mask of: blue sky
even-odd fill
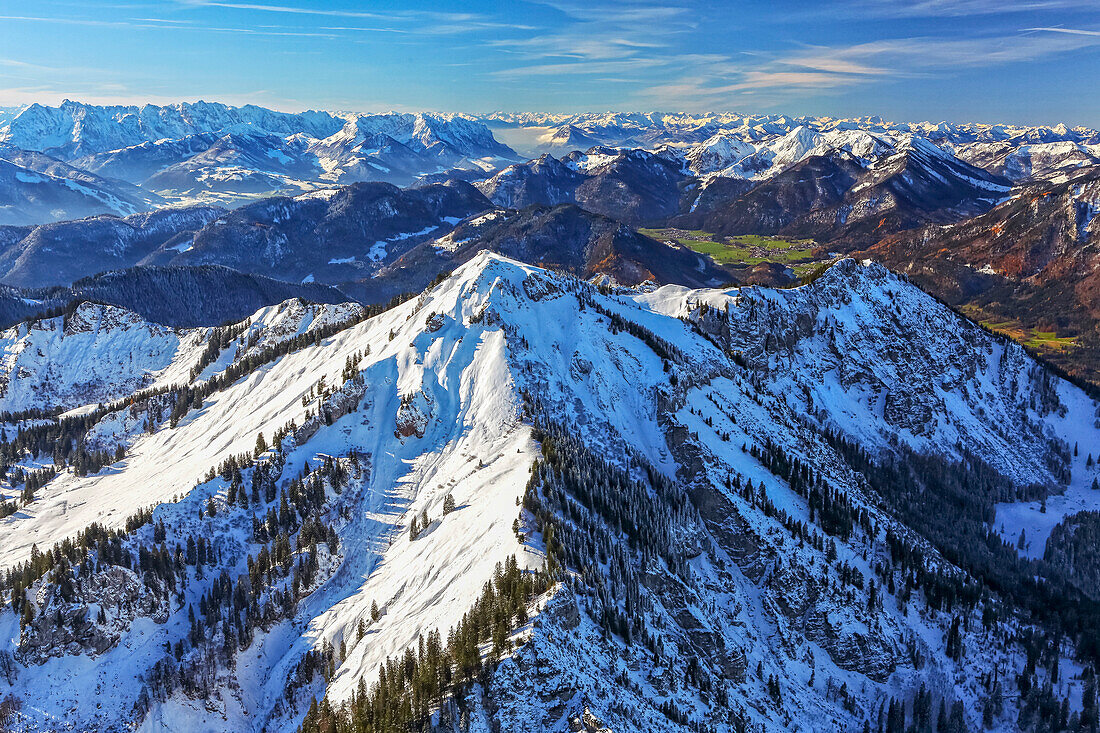
[[[1100,126],[1100,0],[746,0],[654,3],[589,0],[425,2],[270,0],[19,0],[0,0],[0,106],[69,98],[102,103],[164,102],[200,99],[259,104],[287,110],[318,108],[363,111],[414,109],[478,112],[485,111],[710,110],[846,116],[878,114],[891,119],[1057,123]]]

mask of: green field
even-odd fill
[[[1023,345],[1041,354],[1063,353],[1077,345],[1076,337],[1059,336],[1056,332],[1025,327],[1022,323],[1016,320],[994,316],[975,306],[962,306],[962,312],[991,331],[1005,335]]]
[[[751,267],[763,263],[778,263],[790,266],[797,276],[801,277],[813,271],[821,260],[813,255],[814,240],[790,240],[777,237],[757,235],[742,235],[726,237],[699,230],[667,229],[640,229],[640,233],[661,241],[672,241],[702,254],[709,255],[718,263],[735,267]]]

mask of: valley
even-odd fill
[[[827,260],[814,257],[815,243],[811,240],[786,240],[781,238],[756,235],[739,235],[726,237],[702,231],[687,231],[673,228],[667,229],[650,229],[640,228],[639,233],[663,241],[671,241],[700,253],[710,256],[717,263],[732,266],[735,270],[748,268],[765,263],[773,263],[789,266],[797,278],[801,278],[817,270]]]

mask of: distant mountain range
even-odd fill
[[[662,154],[678,163],[683,174],[706,179],[717,177],[764,181],[808,158],[843,149],[868,164],[912,138],[928,141],[960,159],[1015,182],[1038,180],[1096,163],[1100,156],[1100,132],[1083,127],[889,123],[878,118],[841,119],[763,115],[705,114],[467,115],[419,113],[343,114],[315,111],[290,115],[250,105],[237,107],[205,102],[160,106],[99,106],[67,101],[56,108],[37,104],[0,114],[0,159],[38,172],[51,167],[50,179],[17,174],[16,170],[0,170],[0,185],[5,185],[0,221],[13,224],[42,223],[100,213],[127,215],[166,204],[210,203],[233,206],[270,195],[290,195],[348,183],[377,180],[405,186],[421,178],[463,169],[486,179],[514,163],[546,153],[559,158],[595,148],[642,149]],[[39,154],[32,166],[25,151]]]
[[[234,107],[213,103],[184,103],[172,106],[106,107],[67,102],[55,108],[35,104],[0,119],[0,140],[11,150],[34,151],[110,182],[99,185],[118,186],[121,180],[175,204],[214,203],[233,205],[265,196],[297,193],[358,181],[384,181],[405,185],[424,175],[465,167],[490,170],[519,158],[511,149],[496,140],[483,122],[457,115],[388,113],[371,115],[318,112],[287,114],[253,106]],[[85,207],[54,205],[53,210],[25,207],[21,222],[9,215],[9,223],[39,223],[93,213],[132,213],[107,205],[92,213]],[[165,203],[157,199],[145,207]],[[12,154],[0,151],[0,160]]]
[[[150,266],[184,268],[215,265],[296,285],[325,284],[362,302],[379,302],[425,284],[483,248],[552,265],[586,277],[606,275],[627,285],[652,280],[698,286],[728,282],[792,284],[808,272],[768,256],[759,239],[733,263],[709,260],[688,249],[684,235],[732,241],[749,236],[803,242],[808,258],[861,250],[907,270],[926,272],[923,284],[959,307],[979,307],[961,293],[1006,261],[1031,262],[1037,255],[1015,252],[978,263],[958,241],[968,233],[980,239],[987,223],[1009,211],[1020,220],[1027,197],[1071,197],[1100,171],[1100,132],[1085,127],[891,122],[873,117],[847,119],[727,114],[415,114],[289,113],[212,103],[106,107],[69,102],[56,107],[34,106],[0,111],[0,282],[21,289],[61,288],[98,273]],[[1051,318],[1055,303],[1084,303],[1091,295],[1085,284],[1036,308],[1027,288],[1005,291],[985,285],[985,312],[1065,332],[1075,347],[1049,353],[1069,370],[1094,374],[1082,359],[1092,338],[1093,316]],[[1075,255],[1097,245],[1088,225],[1070,247],[1045,247],[1045,272],[1083,272]],[[1061,215],[1046,205],[1028,210],[1028,241],[1061,241]]]

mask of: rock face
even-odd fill
[[[112,567],[80,579],[58,597],[40,596],[38,616],[21,631],[15,659],[24,664],[40,665],[50,658],[84,654],[95,657],[114,647],[136,619],[149,619],[162,625],[167,620],[172,607],[164,589],[148,587],[136,573],[124,568]]]
[[[394,432],[394,436],[402,439],[412,437],[423,438],[429,422],[433,414],[433,403],[431,397],[423,391],[419,391],[414,394],[402,396],[396,418],[396,428]]]

